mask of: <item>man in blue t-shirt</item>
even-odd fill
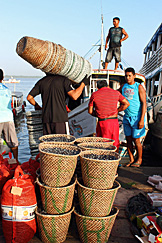
[[[11,91],[2,83],[4,76],[3,71],[4,70],[0,69],[0,138],[3,132],[4,138],[7,144],[11,149],[14,157],[17,161],[18,163],[18,141],[14,123],[12,110],[11,105]]]
[[[115,59],[115,70],[117,70],[119,63],[120,61],[121,63],[121,45],[122,41],[126,40],[128,37],[128,35],[124,29],[120,27],[119,26],[120,19],[118,17],[114,17],[113,19],[113,23],[114,27],[111,27],[109,30],[109,31],[108,35],[106,39],[105,50],[107,49],[107,45],[109,40],[109,47],[106,56],[105,63],[105,67],[103,68],[107,69],[108,64],[113,58],[114,55]]]
[[[130,105],[125,111],[125,114],[123,120],[124,132],[126,137],[127,143],[127,147],[130,159],[130,162],[125,166],[130,166],[139,167],[142,163],[142,145],[140,139],[141,137],[145,136],[145,125],[146,101],[146,93],[144,87],[139,83],[135,82],[135,71],[134,69],[130,67],[125,70],[125,78],[127,83],[122,86],[121,87],[119,91],[120,91],[125,98],[129,101]],[[136,162],[134,162],[133,151],[133,142],[135,143],[137,150],[138,157]]]

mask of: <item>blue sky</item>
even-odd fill
[[[28,63],[18,56],[16,52],[16,46],[21,37],[28,36],[50,41],[60,44],[67,49],[71,50],[79,55],[84,56],[100,38],[101,28],[101,10],[104,18],[104,27],[105,39],[109,28],[112,26],[112,20],[114,16],[119,16],[121,20],[119,25],[124,28],[129,35],[129,38],[123,43],[122,50],[122,59],[135,69],[137,71],[141,68],[144,59],[143,50],[162,21],[161,13],[162,5],[162,0],[152,1],[154,0],[118,0],[114,1],[110,0],[84,0],[80,1],[76,0],[45,0],[29,0],[25,1],[15,0],[0,0],[1,11],[0,24],[0,66],[4,71],[6,75],[43,75],[41,71],[34,68]],[[90,61],[94,69],[99,67],[99,54],[97,54]],[[109,66],[112,70],[114,67],[114,61]]]

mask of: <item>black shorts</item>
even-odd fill
[[[113,59],[113,55],[115,57],[115,61],[119,63],[120,61],[121,63],[121,48],[120,47],[116,47],[114,48],[110,48],[108,49],[105,61],[106,62],[108,63],[112,61],[111,60]]]
[[[43,123],[43,135],[54,134],[67,134],[66,124],[65,122],[59,123],[55,122],[57,123]]]

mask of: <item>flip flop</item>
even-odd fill
[[[142,163],[138,161],[136,162],[132,164],[131,163],[131,167],[134,167],[139,168],[140,167]]]
[[[124,167],[129,167],[135,162],[130,162],[126,164],[125,163]]]

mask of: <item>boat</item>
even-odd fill
[[[25,112],[25,108],[26,104],[24,100],[23,102],[23,94],[22,92],[14,91],[12,93],[12,100],[11,105],[13,113],[15,119],[19,117],[22,113],[23,112]]]
[[[162,157],[162,103],[162,23],[161,23],[144,49],[144,63],[142,67],[139,72],[144,75],[145,75],[146,79],[146,89],[147,95],[149,99],[152,104],[152,107],[150,107],[150,111],[152,111],[153,116],[152,114],[153,119],[151,119],[150,128],[151,133],[152,137],[151,142],[151,149]]]
[[[101,34],[100,57],[100,66],[98,69],[94,69],[90,78],[90,83],[87,87],[86,85],[83,92],[82,97],[80,101],[80,105],[75,108],[75,109],[68,113],[69,124],[69,128],[70,134],[76,137],[77,138],[85,136],[85,137],[90,136],[95,136],[96,134],[96,125],[98,120],[94,117],[89,114],[88,111],[88,105],[91,94],[97,90],[97,81],[102,79],[107,80],[107,82],[111,88],[115,90],[119,89],[121,84],[125,83],[125,72],[122,70],[107,70],[103,69],[102,65],[103,63],[103,51],[104,47],[103,40],[103,17],[102,15]],[[124,112],[120,112],[118,116],[119,124],[119,139],[123,145],[124,143],[124,148],[120,149],[122,155],[125,155],[124,154],[126,150],[126,142],[122,123]],[[144,75],[136,73],[136,77],[135,81],[141,83],[145,88],[145,80],[146,82]],[[141,138],[142,141],[145,138]]]
[[[20,80],[18,80],[14,78],[11,76],[12,77],[7,80],[4,80],[1,82],[5,84],[6,83],[20,83]]]
[[[23,92],[15,91],[16,90],[15,85],[16,87],[16,83],[20,83],[20,80],[18,80],[14,78],[11,76],[12,77],[7,80],[3,80],[2,83],[7,84],[14,84],[14,91],[12,91],[11,96],[12,94],[12,99],[11,104],[12,110],[14,117],[14,119],[18,118],[22,113],[22,112],[26,112],[25,111],[26,102],[24,101],[23,100]]]

